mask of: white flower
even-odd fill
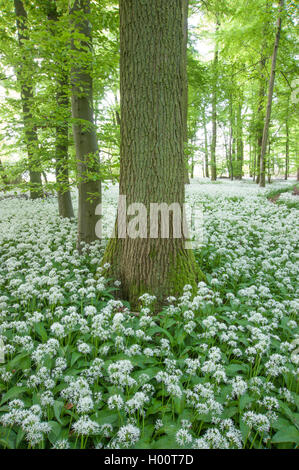
[[[81,341],[78,341],[77,346],[79,352],[85,355],[89,354],[91,352],[91,348],[88,344]]]
[[[122,426],[117,433],[116,437],[115,438],[115,442],[122,447],[127,448],[133,447],[138,441],[140,438],[140,429],[132,424],[127,424],[129,425]]]
[[[99,434],[100,430],[100,428],[99,424],[94,421],[91,420],[88,416],[84,415],[83,416],[79,418],[79,420],[74,423],[72,427],[75,433],[79,435],[86,435],[84,436],[91,435],[95,435]]]
[[[68,440],[67,439],[64,439],[56,441],[52,448],[55,449],[68,449],[70,448],[70,444]]]
[[[248,386],[246,382],[240,376],[236,376],[232,381],[232,393],[233,397],[239,397],[244,394],[247,390]]]
[[[260,432],[268,432],[270,429],[270,422],[267,416],[249,411],[242,416],[242,418],[244,422],[250,429],[254,429]]]
[[[108,408],[112,410],[116,408],[116,409],[120,410],[124,405],[124,401],[120,395],[114,395],[110,396],[107,402],[108,406]]]
[[[176,434],[176,440],[179,445],[183,447],[184,447],[189,444],[191,444],[193,439],[192,436],[186,428],[181,428]]]

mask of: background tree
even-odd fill
[[[21,92],[22,108],[23,113],[24,131],[25,140],[28,154],[28,163],[30,179],[30,195],[32,199],[42,197],[43,193],[41,175],[38,158],[39,151],[39,147],[36,127],[33,118],[31,109],[33,105],[34,95],[31,79],[33,64],[32,57],[26,46],[26,42],[29,40],[29,36],[27,22],[27,13],[24,7],[22,0],[14,0],[17,29],[20,52],[18,65],[16,71]]]
[[[55,54],[52,63],[56,66],[49,68],[55,78],[56,98],[56,108],[57,112],[54,118],[57,122],[56,129],[55,156],[56,163],[55,167],[59,213],[61,217],[73,218],[74,214],[70,190],[69,173],[69,153],[68,155],[69,141],[70,101],[69,92],[70,88],[69,63],[66,54],[69,48],[69,44],[65,40],[65,36],[61,28],[60,16],[63,12],[59,13],[55,2],[51,0],[45,1],[45,11],[49,25],[48,28],[50,36],[47,45]],[[52,55],[48,49],[50,57]],[[67,12],[65,7],[64,12]]]
[[[282,13],[284,4],[284,0],[280,0],[278,17],[277,24],[277,32],[276,32],[274,48],[271,65],[271,71],[270,75],[268,96],[267,109],[264,126],[262,144],[261,150],[260,167],[260,186],[265,188],[265,163],[266,149],[268,142],[269,127],[270,123],[271,116],[273,95],[275,79],[277,58],[278,50],[280,39],[282,20]]]
[[[78,169],[78,195],[79,199],[78,216],[78,249],[81,250],[82,246],[82,242],[89,244],[97,239],[95,229],[98,218],[96,214],[96,208],[101,202],[101,187],[98,144],[96,131],[94,122],[93,105],[92,54],[92,42],[90,16],[90,0],[75,0],[70,11],[72,30],[72,38],[71,42],[72,56],[74,60],[74,64],[71,70],[72,102],[72,113],[74,121],[73,128]]]

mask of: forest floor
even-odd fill
[[[197,205],[202,209],[202,234],[195,251],[196,258],[207,278],[207,283],[200,283],[195,298],[187,285],[181,298],[169,298],[166,307],[156,316],[151,315],[153,298],[146,294],[140,299],[140,316],[132,315],[128,303],[117,299],[118,283],[111,287],[98,268],[103,249],[98,242],[80,257],[76,249],[76,223],[57,217],[57,202],[54,197],[33,201],[22,198],[4,198],[0,196],[0,448],[189,448],[294,448],[299,446],[298,351],[299,344],[298,313],[298,234],[299,224],[298,195],[292,193],[292,183],[276,183],[266,190],[261,190],[254,183],[221,181],[213,183],[193,181],[187,188],[187,202],[190,207]],[[118,187],[109,185],[104,191],[103,213],[106,232],[110,232],[114,221]],[[273,190],[281,192],[275,205],[270,200]]]

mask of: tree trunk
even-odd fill
[[[212,134],[211,157],[211,181],[217,181],[217,167],[216,158],[217,136],[217,92],[218,70],[218,62],[219,58],[218,45],[218,38],[216,38],[216,42],[214,55],[213,70],[214,74],[213,81],[212,106]],[[219,28],[220,24],[218,17],[217,19],[216,33],[218,33]]]
[[[112,266],[106,273],[122,282],[122,298],[128,299],[133,307],[137,305],[139,296],[146,292],[156,296],[160,305],[168,295],[180,295],[185,284],[190,284],[195,288],[197,281],[202,278],[191,250],[186,249],[184,234],[176,238],[172,229],[172,217],[161,217],[156,226],[158,230],[155,236],[151,231],[155,224],[149,224],[151,203],[170,205],[176,203],[181,211],[185,198],[184,175],[184,122],[182,118],[184,111],[184,101],[182,92],[185,62],[183,55],[183,0],[120,0],[120,57],[121,128],[120,173],[120,196],[126,196],[127,207],[136,203],[141,204],[145,211],[145,218],[139,226],[139,231],[134,239],[126,230],[129,219],[119,205],[118,220],[116,224],[116,238],[110,240],[103,259],[103,265],[108,262]],[[170,229],[169,236],[161,234],[162,222],[169,222]],[[142,209],[135,209],[140,215]]]
[[[268,150],[268,160],[267,162],[268,166],[267,164],[268,174],[268,182],[270,185],[271,181],[271,163],[270,159],[271,153],[271,144],[269,141]]]
[[[183,71],[184,75],[183,88],[183,111],[184,131],[184,135],[185,151],[186,153],[188,142],[188,85],[187,62],[187,57],[188,35],[188,20],[189,4],[189,0],[182,0],[183,28],[183,41],[182,45],[183,49],[182,56],[183,54]],[[186,160],[185,167],[185,184],[190,184],[189,173],[189,165],[188,161],[189,157],[188,152],[184,160]]]
[[[207,131],[206,118],[205,111],[203,111],[203,118],[204,136],[205,154],[205,177],[208,178],[209,178],[209,161],[208,142],[208,136]]]
[[[242,105],[239,101],[237,108],[237,154],[236,165],[235,178],[239,180],[243,179],[242,178],[243,172],[243,139],[242,118]]]
[[[5,188],[6,186],[6,189],[9,185],[9,182],[6,174],[5,169],[3,165],[1,159],[0,161],[0,176],[3,182]]]
[[[191,164],[191,179],[194,179],[194,171],[195,167],[194,156],[192,153]]]
[[[253,155],[251,141],[249,137],[249,177],[252,178],[253,176]]]
[[[73,129],[76,151],[78,179],[79,204],[78,211],[78,236],[77,246],[80,252],[83,243],[89,244],[97,239],[96,232],[96,224],[99,218],[96,214],[96,208],[101,202],[101,189],[99,161],[99,155],[96,131],[94,123],[93,108],[92,57],[92,41],[90,17],[90,0],[75,0],[70,11],[72,29],[77,40],[72,39],[71,44],[72,53],[75,59],[71,72],[72,100],[72,115],[74,120]]]
[[[26,42],[29,39],[27,21],[27,13],[24,7],[22,0],[14,0],[14,4],[16,19],[19,46],[22,56],[22,60],[16,70],[17,78],[20,85],[23,116],[24,131],[28,157],[28,162],[30,182],[30,196],[32,200],[43,196],[41,173],[39,169],[39,159],[38,154],[39,150],[38,137],[31,110],[34,100],[34,96],[31,78],[33,65],[31,57],[28,57],[28,53],[26,53]]]
[[[69,177],[69,161],[68,148],[69,144],[68,129],[68,122],[70,107],[68,92],[70,86],[68,73],[65,61],[61,56],[57,69],[56,76],[58,77],[56,82],[57,88],[56,97],[57,107],[59,114],[58,116],[59,122],[56,128],[55,159],[56,163],[55,167],[59,215],[64,218],[74,218],[74,214],[70,190]],[[59,20],[59,16],[55,2],[50,2],[48,5],[48,12],[47,16],[50,23],[50,30],[53,37],[57,36],[58,32],[55,28]]]
[[[69,178],[69,171],[68,167],[69,163],[68,146],[69,146],[68,129],[68,124],[67,121],[56,127],[56,147],[55,151],[56,165],[55,169],[56,175],[56,181],[58,185],[57,191],[59,215],[64,218],[74,218],[74,214],[70,189]],[[58,89],[56,97],[57,105],[65,110],[69,109],[70,107],[69,99],[67,95],[64,91],[65,82],[62,77],[57,83]],[[68,84],[68,77],[65,78]]]
[[[264,46],[261,53],[260,68],[261,69],[259,83],[259,98],[257,114],[257,151],[256,174],[256,183],[259,184],[260,180],[260,171],[261,153],[263,136],[264,116],[265,94],[266,93],[265,88],[265,80],[264,71],[266,64],[266,60],[264,56],[263,57],[264,51]]]
[[[229,107],[230,119],[230,127],[229,148],[228,154],[229,160],[229,169],[228,167],[229,172],[229,176],[232,181],[233,181],[234,177],[233,154],[233,149],[234,129],[234,121],[233,102],[233,98],[231,94],[230,95],[230,103]]]
[[[289,175],[289,109],[287,110],[286,127],[286,151],[285,168],[285,180],[287,180]]]
[[[255,142],[254,141],[254,146],[253,163],[253,182],[255,182],[256,178],[256,173],[257,157],[257,151]]]
[[[262,143],[260,163],[260,187],[265,187],[265,161],[269,130],[269,128],[271,117],[272,103],[274,87],[276,71],[276,66],[278,50],[280,38],[282,21],[282,12],[284,5],[284,0],[280,0],[279,14],[277,22],[277,31],[275,41],[274,49],[272,58],[272,62],[270,78],[268,95],[268,99],[266,117],[264,127]]]

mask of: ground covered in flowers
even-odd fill
[[[128,303],[117,299],[118,283],[111,287],[98,268],[103,248],[97,243],[89,253],[80,257],[75,248],[76,224],[57,217],[57,202],[54,197],[35,202],[20,198],[0,199],[0,340],[5,352],[0,359],[0,448],[196,448],[295,448],[299,446],[298,354],[299,338],[296,292],[298,276],[298,208],[284,203],[276,204],[266,197],[266,192],[247,182],[230,184],[222,182],[217,184],[192,184],[186,191],[189,204],[201,203],[204,211],[204,231],[201,245],[196,250],[196,257],[207,277],[207,283],[200,282],[195,298],[187,285],[181,298],[169,298],[163,311],[153,317],[152,310],[155,299],[148,295],[141,297],[139,312],[131,312]],[[110,187],[103,193],[108,214],[107,224],[113,221],[118,188]]]

